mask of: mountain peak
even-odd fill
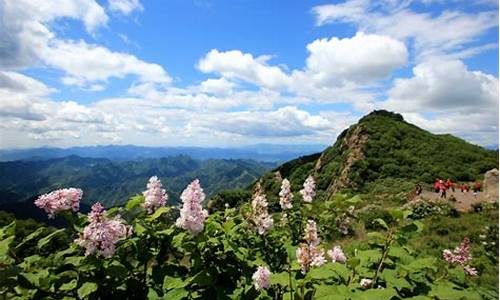
[[[404,121],[404,119],[402,115],[398,113],[386,110],[380,109],[382,110],[375,110],[366,115],[360,119],[360,123],[361,122],[374,118],[383,117],[389,118],[400,121]]]
[[[326,199],[338,192],[350,191],[361,192],[392,190],[411,190],[416,183],[431,183],[437,178],[449,178],[456,182],[468,182],[476,180],[487,171],[498,167],[498,153],[469,143],[452,135],[436,135],[405,121],[400,114],[384,110],[376,110],[362,118],[341,133],[334,144],[318,154],[299,158],[286,163],[262,177],[263,186],[270,190],[269,197],[274,193],[278,193],[280,184],[273,174],[279,172],[282,178],[287,178],[295,190],[302,188],[302,184],[309,174],[314,176],[319,194]]]

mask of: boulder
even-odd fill
[[[499,195],[499,172],[497,168],[490,170],[485,173],[484,181],[483,183],[485,195],[489,201],[498,201]]]

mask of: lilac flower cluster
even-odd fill
[[[202,208],[202,203],[205,199],[205,195],[201,187],[198,179],[195,179],[182,193],[180,198],[181,198],[183,205],[180,211],[180,217],[176,221],[176,226],[185,229],[193,235],[197,234],[203,230],[205,221],[208,216],[208,212]]]
[[[79,238],[75,239],[75,243],[86,249],[85,255],[87,256],[95,253],[104,257],[107,258],[111,257],[115,251],[115,246],[118,241],[132,234],[132,228],[125,225],[118,215],[113,220],[105,216],[106,211],[102,205],[97,202],[92,207],[91,211],[88,215],[89,223],[84,229]]]
[[[271,215],[269,215],[267,207],[268,207],[268,203],[266,197],[261,190],[260,185],[258,185],[256,191],[253,196],[251,206],[252,204],[252,214],[251,219],[258,233],[261,235],[265,233],[270,230],[273,226],[273,219]]]
[[[79,210],[79,204],[82,197],[83,193],[81,189],[73,188],[68,188],[66,189],[62,189],[50,192],[50,193],[42,195],[35,200],[34,204],[41,209],[45,211],[50,219],[54,218],[56,214],[62,211],[71,210],[75,212]]]
[[[363,289],[367,289],[371,287],[373,283],[374,282],[370,279],[365,278],[361,279],[360,284],[360,285]]]
[[[159,180],[157,176],[154,176],[149,179],[147,186],[147,190],[143,192],[144,198],[145,196],[145,201],[142,206],[148,211],[148,214],[152,214],[159,208],[166,205],[167,199],[168,201],[168,196],[165,191],[162,187],[161,181]]]
[[[301,267],[303,275],[312,267],[320,266],[327,262],[324,256],[324,250],[319,248],[320,239],[318,237],[316,224],[313,220],[309,220],[304,231],[305,231],[304,240],[305,238],[306,243],[301,245],[296,251],[297,260]]]
[[[327,251],[328,256],[331,258],[333,263],[337,262],[342,264],[346,262],[346,257],[341,247],[340,246],[336,246],[331,250]]]
[[[259,266],[256,271],[253,275],[252,278],[254,283],[255,289],[259,291],[263,289],[267,289],[270,285],[270,277],[271,273],[267,267]]]
[[[280,192],[279,191],[280,201],[280,205],[283,210],[290,209],[293,207],[292,202],[293,198],[293,194],[291,191],[290,183],[287,179],[283,179]]]
[[[302,194],[303,200],[305,202],[311,203],[316,194],[315,189],[315,182],[313,177],[311,176],[313,175],[309,175],[309,176],[305,181],[303,185],[303,189],[301,190],[300,191],[301,196]]]
[[[346,235],[348,234],[351,227],[352,221],[356,216],[355,213],[355,208],[354,206],[350,206],[346,211],[346,212],[338,216],[335,220],[337,229],[341,234]]]
[[[476,269],[465,264],[472,259],[470,252],[471,251],[470,240],[466,237],[461,244],[452,251],[448,249],[443,250],[443,258],[451,265],[457,264],[463,267],[465,274],[471,276],[475,276],[478,274]]]

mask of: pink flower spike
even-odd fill
[[[205,195],[201,187],[198,179],[196,179],[188,185],[181,195],[180,199],[181,198],[183,205],[180,211],[180,217],[176,221],[176,226],[185,229],[193,235],[197,234],[203,230],[205,221],[208,216],[208,212],[202,208],[202,204],[205,199]]]
[[[464,266],[464,271],[466,275],[471,276],[476,276],[478,275],[478,271],[475,268],[468,265],[466,266]]]
[[[293,207],[292,202],[293,198],[293,194],[291,191],[290,183],[287,179],[283,179],[281,187],[281,191],[279,192],[280,200],[280,205],[283,210],[290,209]]]
[[[253,274],[252,278],[254,282],[255,290],[259,291],[263,289],[267,289],[270,285],[270,277],[271,273],[267,267],[260,266],[256,269],[258,270]]]
[[[262,235],[272,229],[274,222],[273,218],[268,212],[268,203],[265,194],[264,195],[259,187],[256,192],[253,196],[251,206],[252,204],[252,214],[251,219],[252,223],[258,234]]]
[[[124,224],[122,219],[118,216],[113,219],[106,218],[104,207],[99,203],[95,203],[92,207],[91,211],[88,215],[89,223],[83,230],[79,237],[74,241],[80,246],[86,249],[85,256],[95,254],[108,258],[114,254],[116,245],[118,241],[129,236],[132,232],[131,227]]]
[[[45,211],[50,219],[54,218],[59,212],[71,210],[75,212],[79,211],[79,205],[83,195],[82,189],[72,188],[67,188],[53,191],[47,194],[42,195],[35,200],[34,204],[41,209]]]
[[[316,194],[315,189],[315,182],[313,177],[311,176],[313,175],[309,175],[309,176],[305,181],[303,185],[303,189],[299,191],[302,196],[304,202],[311,203]]]
[[[328,257],[329,255],[332,260],[332,262],[345,263],[346,261],[346,257],[342,250],[340,246],[336,246],[331,250],[327,251]]]
[[[152,214],[159,208],[165,206],[168,199],[166,192],[162,187],[161,181],[159,180],[157,176],[154,176],[149,179],[147,186],[147,190],[143,192],[145,200],[142,206],[148,211],[148,214]]]

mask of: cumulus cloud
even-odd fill
[[[477,112],[473,110],[465,112],[447,112],[434,114],[430,117],[420,113],[403,113],[405,120],[432,132],[438,134],[452,134],[473,143],[480,145],[491,145],[498,144],[498,112],[493,109],[492,112]]]
[[[113,51],[103,46],[87,43],[82,40],[78,41],[64,40],[57,37],[50,27],[59,18],[72,18],[82,22],[89,33],[93,34],[96,29],[107,24],[108,18],[103,8],[93,0],[83,0],[67,1],[63,0],[45,1],[8,0],[0,2],[0,69],[8,70],[21,69],[40,64],[44,64],[63,71],[65,77],[61,79],[64,84],[75,85],[91,91],[104,90],[104,82],[111,77],[122,78],[128,75],[135,75],[141,81],[169,83],[171,79],[163,67],[157,64],[145,62],[130,54]],[[125,14],[130,9],[137,9],[141,7],[138,1],[121,1],[110,1],[110,6],[121,10]]]
[[[212,117],[207,116],[206,118],[193,120],[190,124],[220,131],[246,136],[267,137],[276,137],[299,136],[310,134],[314,134],[320,131],[331,129],[331,125],[328,120],[318,115],[312,115],[295,107],[287,106],[274,111],[245,111],[221,113]]]
[[[159,65],[145,62],[132,55],[119,52],[114,52],[104,47],[87,43],[83,41],[64,41],[58,40],[53,42],[42,53],[43,60],[50,66],[64,71],[67,76],[62,79],[65,84],[85,85],[90,82],[99,81],[104,81],[111,77],[122,78],[130,74],[135,75],[143,82],[171,83],[171,79],[164,69]]]
[[[351,38],[346,38],[340,39],[335,37],[328,39],[318,39],[307,45],[307,48],[310,53],[306,61],[306,73],[311,76],[310,80],[316,82],[316,85],[328,85],[338,82],[343,82],[348,81],[358,83],[368,83],[373,80],[386,78],[390,75],[392,71],[406,64],[408,54],[405,45],[401,42],[386,36],[371,34],[358,33]]]
[[[134,11],[141,11],[144,9],[139,0],[108,0],[108,7],[111,11],[120,13],[124,15],[128,15],[130,14]]]
[[[336,22],[350,23],[356,25],[360,31],[388,35],[395,38],[411,42],[417,52],[418,57],[423,58],[462,50],[463,46],[473,41],[488,30],[498,26],[498,13],[495,9],[473,13],[468,13],[456,10],[450,10],[444,11],[437,15],[432,13],[416,12],[409,7],[412,1],[406,1],[400,2],[388,1],[350,0],[342,3],[321,5],[313,8],[313,12],[316,18],[317,25],[323,25]]]
[[[499,95],[497,78],[479,71],[469,71],[462,61],[455,60],[451,61],[435,60],[431,60],[417,65],[413,69],[413,77],[396,79],[393,86],[388,92],[389,98],[385,105],[393,109],[400,111],[443,110],[453,110],[489,111],[491,110],[498,111],[498,101]]]
[[[232,89],[237,85],[234,83],[229,81],[225,78],[219,78],[217,79],[208,79],[200,83],[200,90],[205,93],[222,94],[227,94],[232,92]]]
[[[57,0],[51,1],[35,0],[31,1],[23,0],[7,0],[0,2],[0,68],[21,68],[29,66],[36,62],[39,58],[39,49],[43,49],[45,46],[54,36],[48,27],[48,24],[59,18],[67,17],[82,20],[88,33],[93,33],[98,27],[107,24],[108,18],[103,8],[98,3],[93,0],[79,0],[73,1]]]
[[[288,85],[289,81],[289,77],[277,66],[271,66],[267,64],[271,56],[263,56],[255,57],[251,54],[242,52],[238,50],[234,50],[221,52],[216,49],[212,49],[209,53],[198,62],[198,69],[205,73],[213,73],[220,74],[225,77],[239,79],[261,86],[268,88],[279,88]]]

